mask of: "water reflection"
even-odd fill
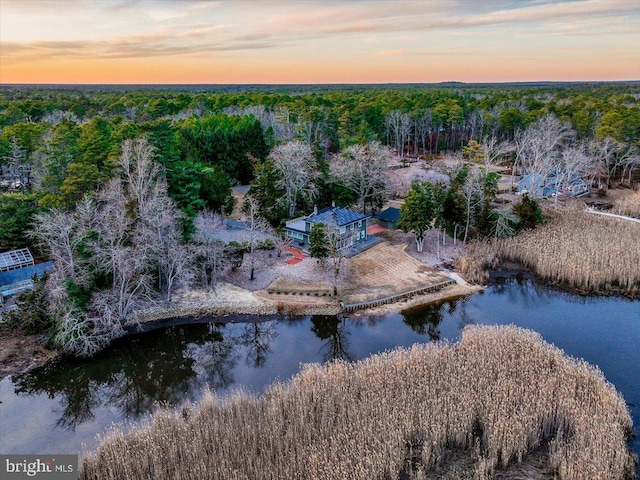
[[[248,348],[246,358],[247,365],[257,368],[263,367],[266,361],[267,357],[271,351],[273,341],[277,335],[275,321],[267,321],[269,322],[251,323],[246,324],[240,337],[240,343]]]
[[[217,323],[204,325],[208,331],[208,335],[200,341],[192,341],[186,345],[182,354],[193,361],[191,368],[193,373],[199,380],[200,385],[207,384],[214,391],[225,390],[235,383],[233,371],[240,357],[240,352],[237,351],[237,340],[231,332],[223,332],[224,324]]]
[[[510,302],[516,302],[521,304],[526,307],[533,307],[538,308],[542,305],[549,305],[558,299],[576,304],[583,304],[598,303],[603,297],[597,297],[577,294],[564,287],[546,284],[537,279],[533,274],[526,272],[520,272],[514,275],[502,275],[498,274],[492,277],[492,293],[506,296]]]
[[[348,350],[348,342],[349,332],[346,325],[345,317],[327,316],[320,315],[311,317],[312,326],[311,330],[318,338],[324,342],[322,347],[323,357],[324,361],[339,359],[348,361],[352,361],[354,357]]]
[[[225,388],[234,381],[231,372],[240,355],[235,351],[238,340],[235,335],[224,336],[224,324],[194,325],[190,328],[171,328],[158,332],[152,332],[119,341],[109,351],[90,360],[53,363],[39,370],[12,377],[16,394],[36,395],[44,392],[51,398],[58,397],[63,411],[57,425],[70,429],[93,418],[93,411],[97,406],[106,405],[116,409],[123,417],[136,417],[151,412],[159,403],[174,405],[183,401],[188,392],[199,391],[206,383],[216,389]]]
[[[433,341],[438,341],[441,337],[439,326],[443,319],[443,304],[433,304],[426,306],[404,310],[401,313],[403,317],[403,322],[419,335],[428,335],[429,339]],[[452,308],[455,310],[455,306]]]
[[[42,453],[45,447],[53,453],[77,453],[82,442],[92,445],[90,440],[114,421],[135,419],[150,413],[160,404],[180,405],[184,400],[197,400],[206,388],[222,394],[239,387],[258,394],[276,379],[286,380],[298,372],[301,363],[360,359],[375,353],[420,342],[457,339],[463,327],[471,323],[486,324],[513,323],[540,332],[544,338],[573,355],[598,365],[629,402],[635,425],[640,424],[640,348],[640,303],[618,298],[589,298],[547,288],[522,276],[510,279],[500,279],[482,294],[380,316],[327,316],[270,318],[251,323],[251,317],[229,318],[229,323],[190,324],[165,328],[121,339],[108,351],[92,359],[83,361],[62,361],[33,372],[5,379],[0,382],[0,452],[5,453]],[[25,419],[25,408],[33,409]],[[640,441],[633,447],[640,451]]]

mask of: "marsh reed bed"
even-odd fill
[[[632,297],[640,297],[640,224],[619,219],[590,214],[580,210],[571,210],[554,213],[547,223],[513,237],[481,242],[472,247],[468,255],[458,260],[458,265],[464,276],[470,281],[483,282],[488,276],[487,270],[496,267],[501,260],[513,261],[524,265],[546,280],[564,284],[585,292],[596,293],[619,292]]]
[[[633,194],[629,195],[622,200],[617,203],[613,213],[617,213],[635,218],[640,218],[640,191],[638,191]]]
[[[620,479],[633,477],[634,459],[625,443],[633,425],[623,399],[596,368],[566,356],[560,350],[544,342],[538,334],[512,326],[470,327],[466,328],[458,344],[430,343],[376,355],[356,363],[337,362],[324,365],[308,365],[288,383],[275,384],[260,397],[239,393],[225,399],[209,393],[196,405],[184,405],[180,411],[159,410],[148,424],[127,433],[119,429],[109,434],[94,453],[85,456],[81,469],[82,479],[357,479],[505,478]]]

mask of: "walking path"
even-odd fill
[[[591,213],[621,219],[638,223],[640,223],[640,219],[635,218],[626,216],[608,213],[598,211],[591,208],[587,208],[586,211],[589,213]]]
[[[287,246],[286,246],[282,248],[285,248],[283,249],[293,254],[295,256],[285,261],[285,263],[290,265],[294,265],[302,261],[304,258],[300,250],[293,247]]]
[[[383,232],[388,231],[391,229],[375,224],[370,224],[372,225],[367,225],[367,235],[378,235],[376,234]]]

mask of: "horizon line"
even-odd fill
[[[506,81],[486,81],[468,82],[455,80],[451,80],[435,82],[314,82],[292,83],[277,83],[273,82],[257,83],[101,83],[97,82],[93,83],[76,83],[32,82],[0,82],[0,87],[9,86],[305,86],[328,85],[334,86],[345,85],[439,85],[447,84],[478,85],[521,84],[570,84],[593,83],[640,83],[640,78],[636,79],[604,80],[528,80]]]

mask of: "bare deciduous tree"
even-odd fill
[[[571,137],[574,133],[568,124],[559,120],[555,115],[548,114],[530,126],[516,134],[515,145],[516,155],[513,170],[515,174],[519,164],[525,173],[538,175],[543,178],[547,176],[555,166],[559,163],[561,154],[560,150],[563,143]]]
[[[485,127],[487,123],[485,113],[482,109],[478,110],[474,110],[471,114],[468,120],[469,126],[469,140],[482,138]],[[490,134],[489,138],[495,136],[495,133],[491,135]]]
[[[147,252],[142,252],[135,247],[118,245],[114,247],[103,248],[98,251],[98,255],[105,255],[107,259],[113,261],[113,269],[110,273],[113,279],[111,288],[97,292],[92,299],[92,306],[95,311],[99,312],[101,316],[107,316],[120,323],[124,322],[150,295],[152,290],[151,279],[148,273],[150,259]]]
[[[280,227],[276,229],[270,228],[270,233],[274,241],[277,253],[277,257],[280,258],[283,250],[289,246],[293,243],[293,239],[289,236],[284,228]]]
[[[42,117],[41,122],[49,123],[53,127],[64,121],[69,120],[79,125],[80,120],[74,112],[68,111],[58,110],[54,110],[45,113]]]
[[[482,177],[481,172],[476,168],[474,168],[469,170],[461,190],[461,194],[464,202],[466,218],[465,231],[463,242],[466,244],[471,221],[475,213],[476,209],[483,201],[483,192]]]
[[[256,261],[254,252],[256,248],[256,243],[258,239],[260,232],[269,232],[270,226],[264,218],[260,216],[260,205],[257,199],[252,196],[248,195],[245,199],[245,205],[244,209],[246,214],[245,219],[248,236],[249,250],[250,272],[250,280],[254,280],[255,276],[255,271]]]
[[[496,220],[493,226],[493,232],[496,238],[508,237],[514,235],[515,231],[515,226],[519,220],[510,208],[503,208],[495,211],[496,216]]]
[[[275,168],[280,175],[280,179],[276,186],[284,188],[285,194],[282,200],[287,207],[290,219],[294,217],[297,206],[298,198],[311,201],[317,196],[317,189],[315,181],[319,174],[313,154],[309,145],[294,141],[275,147],[270,155]]]
[[[225,253],[225,243],[215,237],[217,231],[223,226],[224,219],[220,214],[209,211],[203,211],[198,214],[194,222],[196,231],[194,235],[194,240],[197,244],[196,249],[196,255],[200,269],[200,276],[201,284],[210,290],[215,289],[216,284],[220,275],[229,263]]]
[[[636,168],[640,167],[640,153],[636,147],[632,146],[627,146],[619,156],[618,163],[621,168],[621,178],[623,182],[626,180],[627,185],[631,186],[633,173]]]
[[[56,343],[60,345],[62,350],[66,353],[83,357],[87,357],[92,355],[106,346],[121,332],[121,327],[118,323],[111,321],[110,316],[105,316],[89,317],[73,310],[68,310],[61,318],[55,338]]]
[[[34,217],[34,227],[29,234],[49,253],[50,258],[54,261],[55,267],[60,273],[61,278],[71,281],[77,285],[83,286],[87,284],[90,276],[90,268],[85,257],[79,254],[82,249],[88,245],[88,236],[93,226],[93,216],[95,212],[95,205],[89,197],[85,197],[78,205],[75,212],[68,212],[58,209],[54,209],[49,212],[38,213]]]
[[[389,150],[377,142],[372,142],[365,145],[352,145],[337,159],[333,166],[333,176],[348,189],[356,194],[360,203],[360,209],[364,213],[366,209],[366,202],[374,197],[379,196],[385,197],[387,190],[387,167],[390,154]]]
[[[133,215],[138,222],[133,236],[135,245],[144,246],[157,265],[159,286],[167,304],[171,303],[172,294],[178,282],[190,278],[190,250],[181,242],[180,228],[177,221],[180,216],[176,206],[168,195],[166,186],[160,175],[160,169],[153,157],[153,148],[145,139],[133,141],[129,140],[124,142],[119,168],[123,183],[123,189],[127,202],[128,215]]]
[[[191,269],[192,265],[192,250],[182,242],[181,235],[178,229],[174,226],[163,239],[161,246],[163,250],[158,253],[158,262],[160,266],[161,275],[160,280],[161,291],[165,296],[166,305],[171,305],[173,292],[177,286],[188,284],[192,278],[193,274]]]
[[[333,296],[338,295],[338,286],[341,272],[343,274],[343,266],[344,260],[348,255],[353,247],[355,232],[352,230],[341,233],[338,225],[334,222],[330,222],[325,225],[324,230],[328,248],[328,260],[327,265],[331,268]]]
[[[623,146],[620,142],[608,136],[602,139],[592,141],[589,147],[591,154],[597,161],[599,165],[596,174],[598,178],[598,188],[607,191],[612,177],[615,173],[619,166],[618,161],[619,153],[623,150]],[[602,178],[604,175],[604,182]]]
[[[312,107],[307,110],[298,113],[298,121],[296,127],[297,133],[297,137],[301,139],[312,148],[318,147],[322,147],[326,153],[329,143],[329,137],[328,133],[329,128],[328,113],[324,107]]]
[[[228,115],[241,115],[245,116],[252,115],[258,120],[265,131],[271,127],[274,137],[278,140],[292,140],[295,134],[295,124],[291,123],[288,109],[284,107],[276,107],[275,109],[267,108],[263,105],[250,105],[243,107],[235,106],[225,107],[222,111]]]
[[[489,167],[497,164],[504,158],[504,156],[514,151],[514,145],[510,142],[504,141],[500,141],[495,134],[492,134],[484,137],[480,144],[483,152],[486,172],[489,172]]]
[[[589,155],[586,145],[578,143],[564,148],[559,159],[559,163],[556,167],[556,177],[558,184],[558,191],[555,196],[554,203],[557,207],[557,201],[560,194],[574,194],[571,183],[576,176],[582,177],[587,175],[594,169],[593,161],[593,157]]]
[[[409,139],[413,122],[410,116],[397,110],[393,110],[387,115],[386,122],[388,143],[392,144],[400,156],[404,157],[406,144]]]
[[[117,176],[98,192],[96,202],[87,196],[76,207],[74,213],[55,210],[37,215],[32,235],[49,250],[55,265],[47,286],[51,313],[58,323],[57,339],[64,350],[80,355],[89,355],[101,347],[120,331],[122,324],[151,295],[153,279],[157,278],[162,292],[169,303],[177,282],[188,278],[190,255],[180,237],[177,209],[169,197],[152,156],[152,148],[143,140],[125,142]],[[111,279],[109,287],[95,291],[96,273]],[[83,299],[88,292],[92,296],[87,300]]]
[[[430,136],[432,128],[432,119],[431,110],[427,109],[419,113],[413,118],[414,134],[414,148],[417,154],[418,145],[421,145],[421,150],[424,155],[427,150],[427,142],[429,142],[429,148],[431,148]]]
[[[158,180],[160,171],[158,164],[154,161],[153,150],[153,146],[143,139],[141,140],[127,140],[123,143],[122,150],[122,154],[119,163],[119,171],[122,175],[123,185],[126,190],[125,194],[136,202],[134,207],[143,212],[153,204],[153,198],[159,195],[159,184]]]

